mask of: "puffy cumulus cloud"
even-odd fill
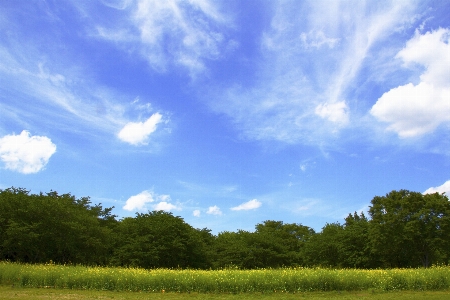
[[[417,85],[409,84],[392,89],[383,95],[372,108],[370,112],[373,115],[380,121],[391,124],[386,129],[396,132],[401,138],[416,137],[434,131],[440,124],[450,121],[450,88],[440,88],[428,83],[422,82]]]
[[[145,207],[146,203],[155,202],[154,197],[152,192],[146,190],[136,195],[132,196],[127,200],[125,205],[122,209],[130,211],[137,210],[141,210],[145,209]]]
[[[200,210],[194,210],[193,212],[193,216],[196,217],[200,217],[201,213]]]
[[[56,146],[48,137],[42,136],[31,136],[29,132],[25,130],[23,130],[20,135],[7,135],[1,138],[0,139],[0,158],[5,164],[6,169],[19,172],[24,174],[37,173],[45,167],[51,157],[56,151]]]
[[[316,115],[320,116],[322,118],[339,125],[346,125],[349,119],[348,114],[348,105],[343,101],[333,103],[326,103],[320,104],[316,107],[315,111]]]
[[[163,201],[158,203],[152,208],[155,210],[161,210],[168,211],[177,210],[181,210],[181,208],[180,207],[173,204],[169,203],[165,201]]]
[[[419,65],[425,68],[420,77],[420,82],[415,85],[411,83],[394,88],[382,95],[369,112],[380,121],[389,123],[387,129],[395,132],[402,138],[417,137],[434,131],[437,127],[450,121],[450,46],[449,42],[450,36],[450,29],[440,29],[434,31],[415,35],[396,56],[403,60],[405,66],[414,65]]]
[[[402,59],[406,66],[417,64],[423,65],[426,69],[420,76],[422,82],[432,83],[436,86],[444,87],[449,85],[450,79],[450,29],[445,29],[441,28],[432,32],[428,32],[422,35],[417,32],[413,38],[407,42],[406,47],[397,54],[397,57]]]
[[[180,210],[182,209],[180,205],[177,205],[170,203],[171,199],[170,195],[163,194],[159,195],[151,191],[145,190],[138,194],[130,197],[126,202],[125,206],[122,208],[129,211],[138,210],[147,210],[148,208],[147,203],[155,203],[151,207],[152,210],[163,210],[165,211]]]
[[[125,125],[118,134],[119,139],[125,142],[129,143],[133,145],[146,145],[148,142],[148,137],[157,129],[157,125],[162,121],[162,115],[159,113],[155,113],[149,118],[144,122],[130,122]]]
[[[436,193],[436,192],[441,194],[442,193],[446,193],[447,196],[450,196],[450,180],[447,180],[445,183],[440,186],[435,187],[431,187],[424,192],[422,193],[425,194],[431,194]]]
[[[215,205],[216,206],[213,206],[209,207],[206,213],[208,214],[215,215],[222,215],[222,212],[219,207]]]
[[[262,204],[261,202],[256,199],[254,199],[247,202],[243,203],[238,206],[234,207],[233,207],[230,209],[236,211],[245,210],[250,210],[259,208]]]

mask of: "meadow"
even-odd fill
[[[93,267],[64,265],[46,264],[37,265],[0,262],[0,284],[12,286],[16,288],[46,288],[80,290],[118,291],[125,292],[227,294],[258,293],[264,294],[281,293],[289,294],[311,292],[342,291],[373,291],[377,292],[396,291],[427,291],[448,290],[450,286],[450,267],[438,266],[429,268],[411,269],[370,270],[352,269],[298,268],[245,270],[232,269],[212,270],[190,270],[160,269],[148,270],[136,268],[125,268]]]
[[[404,300],[417,299],[440,300],[446,300],[450,298],[450,291],[404,291],[382,292],[367,291],[341,292],[319,292],[293,293],[264,293],[223,294],[179,293],[157,293],[135,292],[104,291],[88,290],[72,290],[64,289],[22,288],[0,285],[0,299],[5,300],[40,300],[45,299],[64,300],[71,299],[75,300],[86,299],[105,299],[142,300],[183,300],[187,299],[210,300],[281,300],[308,299],[313,300],[322,299],[330,299],[349,300],[360,299],[383,300]]]

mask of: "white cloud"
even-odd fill
[[[111,4],[112,0],[105,4],[111,7],[115,6],[119,9],[126,7],[129,13],[125,19],[117,22],[121,27],[97,25],[97,37],[114,41],[128,51],[133,48],[138,50],[141,54],[155,70],[165,71],[168,65],[177,65],[186,67],[192,75],[205,70],[204,61],[218,59],[230,43],[234,42],[227,40],[221,29],[228,28],[230,21],[219,10],[216,2],[198,0],[180,1],[138,0],[133,6],[122,2]]]
[[[402,59],[406,66],[417,64],[424,66],[426,69],[420,77],[422,82],[432,83],[436,86],[443,87],[448,86],[450,81],[450,30],[441,28],[440,29],[430,32],[421,35],[418,31],[410,41],[407,42],[406,47],[397,54],[397,57]]]
[[[322,146],[336,141],[336,134],[345,127],[359,124],[352,124],[349,119],[354,102],[350,94],[361,70],[375,44],[380,45],[400,26],[410,22],[416,4],[392,2],[382,6],[366,2],[324,1],[304,1],[300,3],[293,1],[273,1],[271,6],[276,8],[270,25],[261,38],[261,58],[257,62],[257,77],[250,88],[239,83],[232,86],[220,97],[214,97],[214,101],[207,99],[214,111],[228,115],[245,137],[258,140],[276,140],[285,142],[318,145]]]
[[[349,119],[348,114],[348,105],[343,101],[333,103],[323,103],[318,105],[315,110],[315,113],[321,117],[321,118],[326,119],[338,125],[346,125]]]
[[[159,195],[158,198],[160,201],[166,201],[166,202],[171,200],[171,199],[170,195],[168,195],[162,194],[164,195]]]
[[[200,217],[201,213],[200,210],[194,210],[193,212],[193,216],[196,217]]]
[[[332,208],[326,206],[323,202],[323,201],[316,199],[303,199],[290,204],[289,210],[293,212],[294,213],[306,216],[309,215],[313,215],[317,214],[320,215],[325,214],[325,211],[330,211],[331,209]]]
[[[442,193],[446,193],[447,196],[450,196],[450,180],[447,180],[445,183],[440,186],[435,187],[431,187],[424,192],[422,193],[425,194],[431,194],[436,193],[436,192],[441,194]]]
[[[126,8],[130,5],[131,1],[132,0],[100,0],[101,2],[102,3],[107,6],[113,8],[120,10],[122,10]]]
[[[118,134],[118,137],[123,141],[129,143],[133,145],[144,145],[148,143],[148,139],[149,135],[153,133],[156,129],[158,124],[162,121],[162,114],[156,113],[149,118],[144,122],[130,122],[125,125]]]
[[[433,131],[441,124],[450,120],[450,88],[439,88],[430,83],[422,82],[417,85],[411,83],[392,89],[380,97],[377,102],[372,108],[370,113],[380,121],[391,124],[386,129],[396,132],[401,138],[416,137]]]
[[[215,206],[210,206],[212,207],[209,207],[206,213],[208,214],[217,215],[222,215],[222,213],[219,207]]]
[[[31,136],[29,132],[25,130],[23,130],[20,135],[7,135],[1,138],[0,139],[0,159],[4,162],[7,169],[25,174],[36,173],[42,170],[46,165],[51,157],[56,151],[56,146],[48,137],[42,136]]]
[[[410,83],[392,89],[381,96],[369,112],[380,121],[389,123],[387,129],[396,133],[402,138],[417,137],[434,131],[438,126],[450,122],[450,41],[450,29],[441,29],[423,34],[417,33],[396,56],[404,61],[404,66],[419,65],[425,68],[420,77],[420,82],[416,85]]]
[[[300,39],[302,42],[304,47],[308,48],[313,48],[317,49],[322,47],[323,46],[327,46],[330,48],[334,48],[335,44],[339,42],[339,38],[334,38],[326,37],[323,31],[319,30],[312,30],[307,33],[302,32],[300,35]]]
[[[167,211],[180,210],[182,209],[181,205],[177,205],[170,203],[171,199],[170,195],[165,194],[159,195],[152,191],[146,190],[138,194],[130,197],[126,202],[125,206],[122,208],[129,211],[138,210],[148,210],[149,208],[146,203],[155,203],[150,206],[151,210],[162,210]]]
[[[0,74],[3,83],[0,87],[1,94],[10,94],[15,96],[3,98],[0,108],[12,113],[4,118],[13,116],[25,126],[34,126],[37,122],[65,132],[88,133],[84,136],[93,135],[93,129],[109,133],[115,132],[123,123],[123,114],[126,107],[109,99],[122,99],[123,97],[110,89],[97,85],[83,68],[81,64],[76,66],[66,57],[62,57],[58,54],[54,54],[51,61],[43,60],[43,55],[35,49],[39,48],[31,42],[25,51],[20,41],[10,40],[11,46],[7,49],[0,46]],[[52,63],[53,60],[60,63]],[[61,65],[65,66],[63,70]]]
[[[256,199],[254,199],[247,202],[243,203],[238,206],[234,207],[233,207],[230,209],[236,211],[245,210],[251,210],[259,208],[262,204],[261,202]]]
[[[173,210],[181,210],[181,208],[173,204],[169,203],[165,201],[163,201],[156,204],[153,209],[156,210],[172,211]]]
[[[147,202],[148,203],[155,202],[153,193],[147,190],[144,191],[136,195],[132,196],[127,200],[125,205],[122,209],[130,211],[135,210],[143,210],[147,208],[145,206]]]

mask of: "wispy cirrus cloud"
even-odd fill
[[[169,66],[183,66],[193,76],[205,70],[205,61],[210,60],[216,60],[236,46],[236,42],[230,39],[226,33],[230,26],[230,18],[220,12],[217,2],[199,0],[191,1],[154,1],[141,0],[134,2],[120,3],[120,5],[112,5],[107,0],[106,5],[123,10],[121,21],[116,24],[96,24],[96,36],[113,42],[123,49],[135,49],[150,65],[154,69],[161,72],[166,71]]]
[[[6,35],[0,42],[0,74],[2,81],[0,88],[0,109],[8,112],[3,117],[26,128],[52,128],[60,131],[73,133],[98,140],[104,140],[119,133],[119,138],[131,144],[146,144],[149,135],[160,129],[162,120],[167,124],[168,120],[165,113],[155,111],[150,104],[139,101],[139,95],[129,95],[98,81],[96,66],[92,64],[91,57],[75,54],[78,41],[92,40],[91,36],[74,36],[74,32],[93,26],[89,17],[94,17],[96,4],[73,2],[78,11],[69,4],[64,7],[73,14],[72,25],[62,26],[61,12],[56,6],[43,5],[38,8],[46,14],[45,19],[27,11],[22,13],[6,10],[0,12],[0,26],[14,28],[15,34]],[[29,30],[20,21],[25,15],[32,22],[39,22],[43,28],[49,28],[41,35],[30,35]],[[134,3],[130,1],[113,1],[105,0],[104,4],[124,11]],[[136,122],[136,114],[151,114],[150,118],[143,122]],[[64,43],[70,43],[74,48],[61,48]],[[107,9],[102,11],[107,12],[116,10]],[[28,47],[22,47],[25,40]],[[130,98],[136,99],[132,104]],[[37,9],[35,5],[29,9]],[[105,20],[103,16],[97,19]]]
[[[392,2],[382,6],[369,2],[323,1],[305,1],[300,3],[292,1],[271,2],[274,9],[270,27],[263,33],[261,41],[261,58],[258,62],[258,77],[250,87],[239,84],[229,87],[222,97],[215,98],[209,103],[214,111],[227,115],[247,138],[259,140],[277,140],[289,143],[321,145],[333,140],[346,128],[359,126],[358,115],[363,114],[358,109],[356,103],[365,99],[356,99],[347,91],[359,79],[358,75],[374,46],[384,41],[391,35],[410,23],[416,8],[414,3],[401,2]]]
[[[300,35],[300,39],[304,48],[314,50],[318,49],[322,47],[334,48],[339,41],[339,39],[337,38],[331,38],[326,36],[322,30],[313,29],[307,33],[303,31]]]
[[[132,0],[100,0],[100,1],[102,4],[115,9],[122,10],[128,7],[132,2]]]
[[[126,122],[124,115],[126,107],[110,99],[122,97],[108,89],[94,84],[83,74],[79,68],[72,68],[71,64],[67,63],[65,70],[54,64],[46,61],[42,53],[33,50],[34,45],[30,43],[26,60],[21,58],[24,54],[20,48],[13,51],[0,47],[0,74],[4,83],[0,88],[3,94],[4,98],[0,106],[9,111],[14,111],[14,115],[23,116],[17,118],[24,120],[27,115],[26,121],[30,123],[51,123],[56,129],[72,131],[90,131],[94,128],[100,131],[113,133],[122,124]],[[21,98],[19,106],[11,102]]]
[[[21,123],[28,128],[51,127],[63,131],[86,135],[92,135],[97,139],[105,136],[119,134],[119,138],[131,144],[145,144],[149,135],[155,131],[158,124],[163,118],[162,113],[154,112],[152,116],[144,122],[130,122],[128,116],[130,112],[135,114],[134,110],[149,112],[153,110],[149,103],[143,104],[135,102],[128,104],[124,104],[127,96],[97,83],[88,75],[89,67],[76,66],[68,61],[70,57],[52,57],[57,61],[65,61],[65,68],[61,68],[60,64],[46,58],[44,54],[39,52],[36,45],[29,43],[26,54],[22,48],[14,46],[18,41],[12,40],[10,49],[4,48],[0,43],[0,75],[4,84],[0,86],[2,94],[1,109],[8,112],[4,117]],[[169,122],[166,117],[164,123]]]

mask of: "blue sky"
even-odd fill
[[[23,187],[34,193],[54,191],[91,197],[92,202],[115,208],[112,212],[121,217],[134,216],[136,212],[160,209],[173,212],[196,228],[209,228],[215,233],[240,229],[252,231],[257,223],[272,220],[303,224],[318,230],[327,223],[342,221],[348,213],[367,210],[372,197],[401,189],[423,192],[450,192],[450,4],[446,1],[171,1],[121,0],[75,1],[0,1],[0,188]]]

